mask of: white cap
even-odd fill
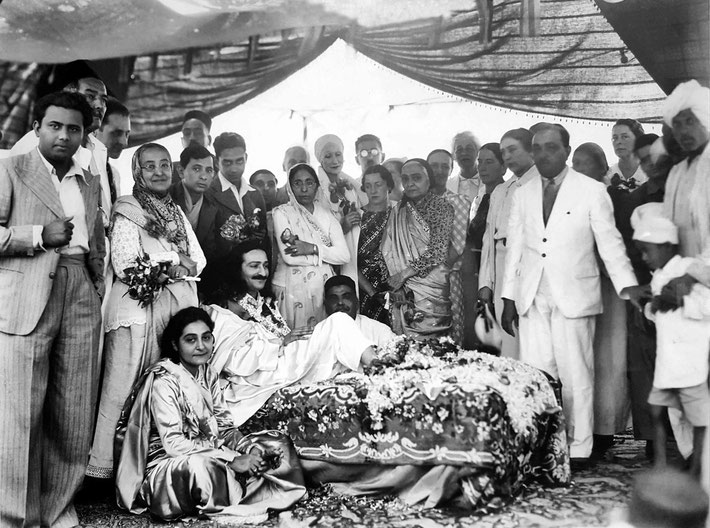
[[[631,216],[631,224],[634,230],[633,239],[638,241],[659,244],[667,243],[678,244],[678,230],[674,223],[663,215],[663,203],[648,203],[637,207],[633,212]]]

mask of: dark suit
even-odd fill
[[[197,226],[194,229],[196,235],[205,256],[208,262],[213,258],[216,252],[216,237],[218,234],[215,226],[218,209],[216,205],[209,196],[204,195],[198,218]],[[185,186],[179,181],[171,186],[170,193],[176,204],[180,206],[187,216],[185,193],[186,194]]]
[[[66,257],[53,248],[42,251],[33,247],[33,226],[42,226],[65,216],[60,197],[37,150],[0,161],[0,325],[0,416],[3,426],[0,432],[0,525],[61,526],[79,523],[71,502],[84,477],[89,452],[97,391],[99,359],[97,353],[101,320],[101,302],[96,287],[103,280],[104,234],[99,207],[101,191],[100,178],[84,170],[83,177],[76,177],[82,199],[89,238],[89,254]]]
[[[235,244],[226,240],[220,236],[219,231],[220,229],[232,215],[242,215],[247,219],[253,215],[255,210],[259,209],[258,216],[264,232],[265,238],[267,240],[266,231],[267,222],[266,215],[266,207],[263,197],[260,192],[254,189],[250,190],[241,198],[244,206],[244,212],[240,207],[231,189],[223,190],[221,186],[221,180],[215,176],[210,187],[205,194],[217,207],[217,211],[215,219],[217,256],[225,255]],[[248,185],[244,180],[242,185]]]
[[[200,293],[207,302],[218,302],[223,294],[224,280],[224,267],[221,261],[237,243],[223,238],[220,233],[220,229],[232,215],[243,215],[245,219],[250,218],[258,208],[257,215],[263,228],[264,246],[269,256],[271,252],[267,232],[267,220],[265,203],[263,197],[259,191],[252,189],[245,193],[242,199],[244,212],[240,207],[231,189],[223,190],[219,177],[215,176],[210,187],[204,195],[216,206],[214,227],[215,251],[212,261],[208,260],[208,264],[201,275],[201,282],[199,288]],[[248,185],[244,180],[242,185]]]

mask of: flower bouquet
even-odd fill
[[[330,201],[333,203],[338,203],[343,216],[347,215],[350,211],[354,209],[355,205],[348,200],[345,195],[346,191],[354,189],[353,185],[345,179],[337,178],[335,182],[329,184]]]
[[[134,265],[123,270],[124,276],[120,281],[128,286],[128,290],[125,295],[127,295],[132,299],[137,300],[141,308],[145,308],[154,302],[158,297],[160,292],[170,280],[167,272],[170,262],[157,262],[153,261],[145,254],[136,257]]]
[[[261,220],[259,216],[260,209],[256,208],[250,216],[246,218],[241,214],[231,215],[225,223],[220,229],[220,235],[226,240],[238,243],[251,238],[260,238],[263,233],[263,228]]]

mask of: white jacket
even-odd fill
[[[542,178],[539,174],[526,185],[519,188],[514,195],[508,226],[507,250],[502,298],[514,300],[519,314],[525,314],[532,304],[544,271],[549,282],[552,299],[566,318],[574,318],[594,315],[603,312],[600,284],[600,270],[597,260],[597,249],[617,292],[628,286],[633,286],[637,283],[620,234],[615,226],[612,203],[603,184],[568,168],[546,226],[543,222],[542,205]]]

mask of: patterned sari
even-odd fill
[[[118,505],[134,513],[148,512],[164,520],[174,520],[186,515],[228,515],[255,522],[266,520],[268,509],[286,509],[306,495],[302,472],[289,437],[275,431],[263,431],[245,437],[235,428],[229,412],[225,406],[217,375],[209,366],[200,368],[195,378],[183,366],[164,359],[149,369],[136,387],[124,410],[117,429],[116,445],[118,457],[116,484]],[[277,447],[283,451],[283,461],[259,477],[235,473],[228,464],[238,455],[250,452],[254,448],[267,453]]]
[[[424,337],[434,337],[448,335],[452,324],[452,316],[449,286],[449,268],[446,262],[448,248],[454,218],[453,207],[443,198],[430,193],[415,204],[405,199],[390,214],[382,244],[382,255],[391,276],[409,267],[413,268],[417,273],[406,281],[400,290],[394,293],[391,307],[392,327],[395,333]]]
[[[389,205],[386,211],[370,212],[364,209],[361,219],[360,232],[357,260],[358,269],[378,292],[387,290],[387,281],[389,274],[387,267],[382,255],[381,244],[391,208]],[[384,302],[365,293],[361,289],[360,294],[360,313],[370,318],[389,325],[389,313],[384,307]]]

